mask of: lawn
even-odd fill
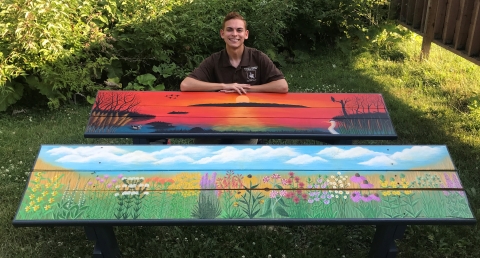
[[[297,63],[281,67],[293,92],[382,92],[399,138],[395,141],[356,141],[355,144],[443,144],[447,145],[468,195],[471,207],[476,217],[480,219],[480,107],[473,104],[480,91],[480,67],[434,45],[428,61],[418,61],[421,38],[413,36],[403,41],[395,50],[399,53],[394,59],[380,58],[368,51],[346,55],[332,49],[325,49],[310,57],[305,56]],[[4,185],[0,189],[1,204],[5,206],[0,213],[1,228],[0,257],[90,257],[94,244],[86,239],[82,227],[14,228],[11,224],[25,187],[28,174],[41,144],[132,144],[128,139],[84,139],[83,134],[90,109],[88,104],[77,103],[66,105],[56,110],[50,110],[38,105],[18,105],[7,112],[0,113],[0,141],[4,147],[0,149],[0,177]],[[265,227],[211,226],[191,227],[121,227],[115,229],[122,253],[127,257],[363,257],[367,255],[374,231],[373,226],[313,226]],[[408,226],[404,239],[398,243],[401,257],[480,257],[480,230],[478,226]],[[271,140],[269,144],[312,144],[312,141],[285,140]],[[190,140],[172,139],[173,144],[190,143]]]

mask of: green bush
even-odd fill
[[[37,92],[47,97],[51,108],[56,108],[64,102],[82,96],[91,101],[99,89],[161,90],[166,88],[177,90],[179,82],[207,56],[223,48],[224,44],[218,35],[223,18],[229,11],[238,11],[247,19],[250,36],[246,45],[262,50],[274,60],[280,63],[294,55],[298,61],[309,57],[307,52],[315,48],[322,42],[333,42],[342,35],[354,41],[364,36],[369,26],[378,26],[388,1],[356,0],[339,1],[335,0],[265,0],[259,1],[243,0],[94,0],[4,0],[0,4],[0,112],[22,98],[24,89]]]

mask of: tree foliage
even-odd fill
[[[357,40],[363,37],[371,26],[376,26],[385,18],[382,11],[388,5],[388,1],[372,0],[264,0],[260,1],[244,0],[94,0],[2,0],[0,7],[0,112],[22,98],[23,91],[27,88],[47,97],[50,108],[55,108],[78,95],[84,96],[91,101],[99,89],[118,89],[151,90],[178,89],[176,85],[207,56],[223,48],[224,44],[219,37],[219,32],[224,15],[231,11],[238,11],[247,19],[250,36],[246,44],[264,51],[275,61],[281,63],[291,56],[301,57],[301,51],[309,51],[326,42],[332,42],[341,37]]]

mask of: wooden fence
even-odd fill
[[[404,26],[418,33],[423,36],[422,51],[422,57],[428,58],[430,47],[432,42],[479,65],[480,65],[480,0],[391,0],[391,6],[394,11],[395,18]]]

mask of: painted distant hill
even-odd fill
[[[167,114],[188,114],[188,112],[184,111],[172,111]]]
[[[220,107],[273,107],[292,108],[309,108],[309,107],[301,105],[282,104],[272,103],[259,103],[245,102],[241,102],[239,103],[220,103],[204,104],[200,104],[190,105],[193,106],[199,106]]]

